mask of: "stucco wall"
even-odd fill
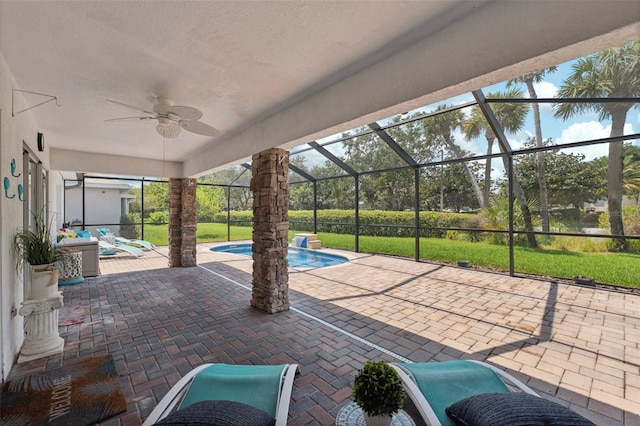
[[[121,200],[120,189],[108,188],[97,188],[87,187],[85,190],[85,218],[87,224],[116,224],[120,222],[121,210]],[[65,199],[66,207],[65,211],[66,215],[65,221],[70,222],[76,219],[82,220],[82,188],[78,187],[66,191]]]
[[[15,160],[17,166],[15,173],[22,173],[22,162],[23,143],[27,144],[32,151],[36,153],[45,168],[49,170],[49,153],[47,147],[43,153],[36,149],[38,127],[32,112],[28,111],[12,116],[12,104],[13,94],[12,89],[17,88],[12,74],[0,51],[0,178],[4,181],[5,176],[9,178],[10,188],[6,196],[3,185],[0,200],[0,320],[0,355],[1,361],[0,378],[4,381],[12,367],[23,341],[23,317],[12,314],[12,308],[18,309],[23,299],[23,286],[22,279],[16,275],[11,249],[12,242],[17,228],[21,227],[23,222],[23,203],[19,200],[16,189],[18,184],[22,182],[22,177],[12,176],[11,161]],[[15,92],[15,109],[19,111],[37,102],[27,102],[19,92]],[[49,197],[50,203],[48,207],[52,211],[57,211],[55,200],[50,191]],[[15,193],[15,198],[8,198]],[[23,88],[27,90],[35,88]]]

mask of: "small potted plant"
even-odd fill
[[[364,412],[365,422],[367,426],[388,426],[391,422],[392,415],[398,412],[403,405],[404,399],[404,391],[401,379],[395,369],[381,359],[380,361],[367,361],[364,365],[362,369],[357,372],[354,379],[354,385],[352,393],[356,403]]]
[[[55,266],[56,262],[66,262],[67,254],[59,249],[51,239],[51,223],[46,223],[43,210],[38,213],[33,215],[34,219],[34,228],[20,228],[14,238],[13,249],[16,265],[16,270],[20,276],[23,270],[27,270],[25,299],[37,300],[54,296],[57,292],[58,272]]]

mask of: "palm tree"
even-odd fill
[[[491,107],[497,119],[505,130],[511,132],[517,132],[522,128],[528,109],[527,104],[517,103],[496,103]],[[487,141],[487,156],[492,155],[493,142],[497,139],[494,133],[479,107],[475,106],[467,120],[462,123],[462,129],[468,141],[483,134]],[[531,232],[534,230],[532,216],[522,187],[514,175],[513,180],[514,194],[521,209],[524,219],[525,231]],[[486,98],[506,98],[519,99],[524,97],[524,93],[520,89],[512,88],[504,92],[489,93]],[[491,180],[491,157],[486,158],[485,174],[484,205],[488,205],[489,191]],[[534,234],[527,234],[530,247],[537,248],[537,242]],[[502,158],[505,170],[509,170],[508,159],[504,154]]]
[[[636,196],[636,205],[640,207],[640,159],[636,158],[632,155],[625,155],[623,163],[623,191],[628,195],[632,195]]]
[[[557,98],[616,98],[640,96],[640,41],[635,41],[617,48],[607,49],[593,55],[579,59],[572,67],[572,72],[563,83],[557,94]],[[625,238],[622,217],[623,157],[623,141],[609,143],[608,167],[607,171],[609,220],[611,233],[618,236],[614,240],[616,250],[623,251],[628,250],[628,244]],[[639,108],[638,103],[627,102],[603,103],[557,103],[554,108],[555,115],[565,120],[580,112],[591,111],[599,114],[600,120],[611,119],[611,137],[623,136],[627,113],[632,107]]]
[[[457,110],[446,113],[435,115],[427,119],[424,127],[426,136],[441,140],[444,144],[454,155],[456,159],[460,159],[464,157],[462,149],[454,142],[453,131],[461,126],[465,116],[461,110]],[[482,192],[475,175],[469,166],[467,161],[461,163],[464,171],[481,208],[485,206]],[[448,109],[453,106],[444,104],[438,106],[434,111],[440,111]]]
[[[533,83],[540,83],[545,75],[557,71],[557,67],[554,66],[530,73],[509,81],[506,86],[509,87],[516,83],[525,83],[531,100],[533,100],[532,105],[534,120],[536,143],[536,147],[540,148],[544,146],[544,142],[542,136],[540,114],[539,104],[535,101],[538,97]],[[538,183],[539,185],[542,226],[544,232],[549,232],[550,228],[548,197],[545,168],[544,153],[540,150],[537,154]]]

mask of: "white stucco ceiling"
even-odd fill
[[[591,52],[639,36],[640,1],[572,2],[452,1],[172,1],[0,2],[0,51],[17,81],[15,88],[58,96],[61,108],[51,102],[32,110],[52,152],[52,168],[71,169],[70,164],[83,164],[86,171],[145,174],[144,161],[165,159],[176,166],[164,174],[192,176],[242,159],[271,146],[290,146],[358,124],[363,124],[429,100],[434,100]],[[199,108],[204,114],[201,120],[223,132],[221,137],[211,138],[182,131],[178,138],[163,142],[152,121],[105,123],[105,119],[138,115],[135,110],[105,101],[110,99],[150,110],[155,96],[165,97],[179,104]],[[22,108],[40,102],[43,98],[23,93]]]

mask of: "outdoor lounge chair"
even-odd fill
[[[129,245],[123,244],[111,244],[105,241],[100,240],[99,242],[100,256],[104,257],[107,256],[111,256],[115,255],[119,251],[126,252],[137,257],[143,256],[144,252],[140,249]]]
[[[99,239],[108,243],[117,245],[122,244],[127,245],[146,250],[152,250],[156,247],[154,244],[148,241],[137,239],[130,239],[122,237],[115,236],[110,229],[106,228],[98,228],[97,230],[99,234]]]
[[[451,360],[453,361],[417,363],[395,363],[391,364],[399,374],[403,382],[405,390],[416,406],[420,414],[428,425],[435,426],[455,426],[455,422],[446,414],[445,409],[455,403],[474,395],[496,393],[507,393],[518,390],[537,397],[536,393],[520,381],[503,371],[483,362],[468,360]],[[508,387],[505,381],[512,386]]]
[[[133,240],[122,237],[115,237],[116,244],[124,244],[140,248],[146,250],[152,250],[156,247],[154,244],[148,241],[137,239],[133,239]]]
[[[249,411],[257,409],[275,419],[275,426],[286,426],[294,377],[298,367],[297,364],[269,365],[232,365],[217,363],[215,364],[205,364],[192,370],[176,383],[162,399],[142,425],[149,426],[168,416],[175,416],[190,406],[205,401],[221,404],[230,403],[238,405],[239,403]],[[177,411],[171,413],[177,405]],[[190,423],[184,419],[180,422]]]

